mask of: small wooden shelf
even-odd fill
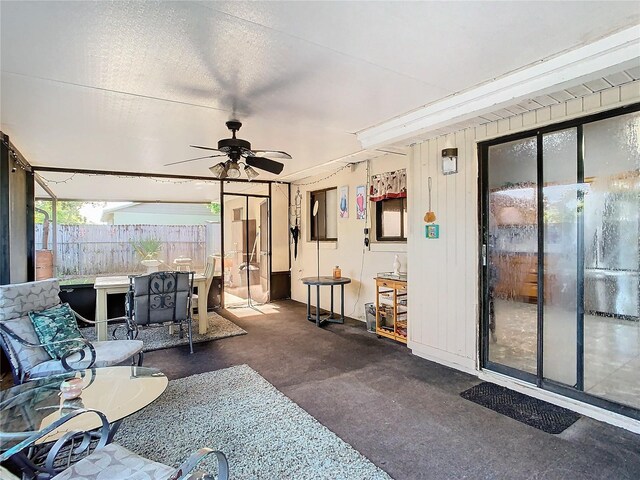
[[[376,277],[376,334],[381,337],[389,338],[407,344],[407,299],[406,294],[407,282],[404,280],[400,280]]]

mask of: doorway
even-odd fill
[[[270,254],[269,250],[270,240],[269,218],[270,212],[268,195],[258,195],[223,192],[222,198],[224,217],[223,239],[224,263],[223,277],[224,307],[228,308],[253,306],[268,303],[270,299]]]
[[[512,376],[543,388],[640,419],[640,385],[637,374],[640,369],[640,296],[638,292],[640,260],[640,108],[638,105],[482,143],[479,147],[481,166],[482,248],[482,364],[484,368]]]

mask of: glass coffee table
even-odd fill
[[[22,384],[0,392],[0,450],[5,458],[13,454],[9,450],[16,447],[21,441],[42,430],[70,412],[80,409],[93,409],[102,412],[110,424],[109,442],[123,419],[140,410],[151,403],[163,393],[168,383],[167,377],[157,369],[133,366],[116,366],[85,370],[47,377]],[[74,430],[87,431],[102,427],[100,419],[95,415],[79,415],[51,432],[37,443],[48,443],[59,439],[66,433]],[[70,400],[63,399],[60,394],[60,386],[62,382],[75,377],[83,378],[82,394],[77,398]]]

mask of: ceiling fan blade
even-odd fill
[[[291,155],[283,151],[261,150],[253,150],[254,153],[262,155],[266,157],[275,158],[292,159]]]
[[[284,164],[264,157],[248,156],[246,160],[247,165],[275,174],[280,174],[284,168]]]
[[[221,154],[217,155],[212,155],[194,158],[180,161],[174,162],[167,164],[163,166],[168,166],[185,163],[197,160],[208,158],[212,158],[217,157],[226,156],[226,154]]]
[[[216,148],[201,146],[194,145],[190,145],[190,147],[207,150],[214,151],[222,151]]]

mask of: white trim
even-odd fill
[[[638,103],[639,97],[627,99],[613,104],[601,106],[587,111],[581,110],[572,114],[563,116],[559,118],[550,119],[533,124],[511,129],[507,132],[495,132],[477,137],[474,141],[475,152],[479,143],[518,133],[528,131],[533,131],[543,127],[582,118]],[[619,88],[617,87],[612,87],[611,90]]]
[[[640,48],[640,26],[635,26],[605,38],[512,73],[470,90],[454,95],[358,133],[357,137],[365,150],[410,139],[428,132],[464,121],[517,102],[523,99],[562,89],[577,82],[582,83],[620,69],[626,64],[637,64]]]
[[[338,242],[336,241],[322,241],[322,240],[318,243],[320,251],[321,250],[336,250]],[[316,245],[316,241],[314,240],[312,241],[308,240],[304,242],[308,245],[315,247]]]
[[[495,372],[484,370],[475,372],[480,380],[495,383],[519,392],[548,402],[571,410],[603,422],[640,434],[640,421],[615,413],[599,407],[546,390],[541,389],[532,384]]]
[[[426,359],[446,366],[458,370],[468,373],[475,376],[478,374],[474,360],[466,357],[464,357],[429,346],[413,342],[409,339],[407,346],[411,349],[413,354]]]
[[[407,242],[390,242],[370,241],[370,252],[384,252],[407,253]]]

